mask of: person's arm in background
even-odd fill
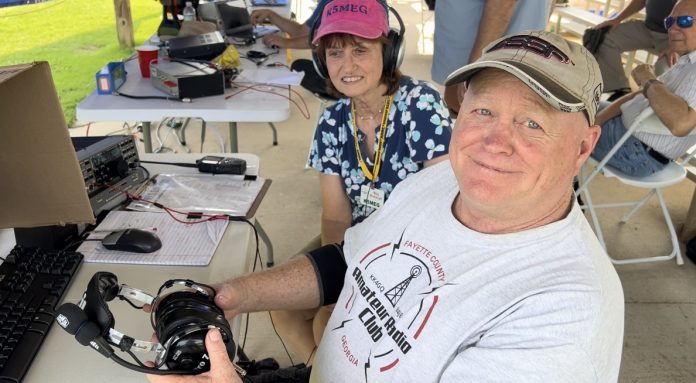
[[[310,32],[310,28],[305,24],[300,24],[293,20],[284,17],[269,9],[260,9],[252,12],[250,16],[250,23],[253,25],[267,21],[279,28],[282,33],[276,33],[264,36],[262,40],[265,45],[270,46],[277,46],[284,49],[309,49],[310,45],[308,40],[308,36]],[[286,38],[285,34],[289,35]]]
[[[641,92],[639,91],[634,91],[619,98],[610,104],[610,105],[598,112],[595,120],[595,124],[601,126],[607,121],[621,114],[621,105],[631,100]]]
[[[303,25],[307,32],[303,35],[299,35],[291,37],[287,37],[280,33],[274,33],[267,35],[263,37],[262,41],[265,45],[270,47],[275,46],[284,49],[310,49],[309,37],[310,29],[305,25]]]
[[[638,12],[646,6],[646,0],[632,0],[623,10],[612,19],[603,22],[594,26],[593,29],[600,29],[609,26],[611,31],[617,26],[624,20],[630,17]]]
[[[478,33],[469,57],[469,63],[475,61],[481,54],[482,49],[491,42],[503,35],[507,29],[515,9],[516,0],[487,0],[480,21]],[[455,117],[459,110],[461,101],[460,96],[459,84],[452,86],[446,86],[444,97],[449,109],[453,112]]]
[[[484,48],[491,42],[503,36],[509,25],[511,19],[514,12],[517,0],[487,0],[481,19],[477,36],[469,57],[469,63],[473,62],[480,57]]]
[[[343,180],[339,175],[321,173],[319,177],[322,200],[321,231],[321,245],[343,242],[345,231],[351,226],[352,218],[351,204],[346,194],[343,184]]]
[[[696,113],[685,100],[675,94],[662,83],[658,81],[651,81],[649,85],[647,84],[649,80],[657,80],[652,65],[645,64],[641,64],[634,69],[631,74],[638,85],[642,88],[648,86],[645,96],[656,115],[671,132],[675,136],[680,137],[688,135],[696,125]],[[682,79],[685,81],[693,81],[693,79]]]
[[[295,21],[282,16],[271,10],[267,9],[259,9],[252,12],[250,16],[250,23],[253,25],[269,22],[278,27],[281,31],[289,34],[290,36],[307,35],[305,32],[306,26]]]

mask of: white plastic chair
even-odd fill
[[[660,132],[665,133],[666,128],[655,114],[651,108],[646,108],[636,119],[632,125],[601,162],[590,158],[581,170],[579,179],[580,185],[576,192],[577,196],[582,193],[584,201],[583,209],[589,211],[596,235],[606,250],[606,244],[597,215],[596,209],[602,208],[633,207],[621,218],[621,223],[626,223],[653,195],[657,196],[669,232],[672,245],[672,251],[666,255],[617,260],[611,257],[611,261],[616,264],[628,264],[661,261],[669,260],[675,258],[678,265],[682,265],[683,261],[678,238],[661,189],[678,183],[686,178],[686,170],[684,166],[695,153],[687,153],[676,161],[671,161],[660,171],[645,177],[637,177],[629,176],[606,164],[624,142],[636,131]],[[639,188],[650,189],[639,201],[594,204],[588,186],[591,181],[600,173],[606,177],[612,177],[627,185]],[[595,164],[595,168],[588,177],[584,177],[588,167]]]

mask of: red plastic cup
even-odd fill
[[[159,47],[148,45],[144,45],[136,48],[140,68],[141,76],[145,78],[150,78],[150,63],[158,58]]]

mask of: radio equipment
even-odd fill
[[[172,38],[167,41],[168,47],[168,56],[172,58],[184,59],[189,58],[189,59],[208,60],[214,58],[220,54],[226,49],[227,45],[224,38],[219,31],[196,35]]]
[[[177,60],[174,59],[170,60],[156,60],[150,63],[151,78],[151,82],[154,87],[178,99],[195,98],[216,95],[220,95],[224,93],[224,77],[223,72],[212,67],[208,64],[195,61]]]
[[[111,94],[116,91],[125,83],[127,74],[125,70],[125,66],[123,62],[110,62],[96,74],[97,93],[101,95]]]
[[[196,161],[197,166],[200,172],[216,174],[236,174],[240,175],[245,173],[246,169],[246,161],[242,159],[229,157],[209,156],[206,156],[201,159]]]
[[[135,143],[132,136],[126,135],[116,136],[86,137],[72,137],[72,142],[74,146],[92,209],[95,216],[105,210],[109,210],[125,201],[127,197],[124,192],[133,190],[146,181],[147,177],[146,171],[140,167],[140,163]]]

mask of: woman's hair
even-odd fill
[[[358,37],[354,35],[342,33],[338,33],[325,36],[320,39],[316,48],[316,54],[325,59],[327,49],[333,47],[343,47],[349,45],[354,45],[358,43]],[[380,80],[380,84],[385,84],[387,88],[385,95],[394,94],[398,89],[402,75],[397,67],[391,74],[383,70]],[[328,92],[333,96],[342,98],[347,97],[336,89],[331,80],[327,78],[326,80]],[[383,35],[372,41],[376,41],[382,44],[382,56],[384,59],[384,52],[385,48],[391,45],[391,41]]]

